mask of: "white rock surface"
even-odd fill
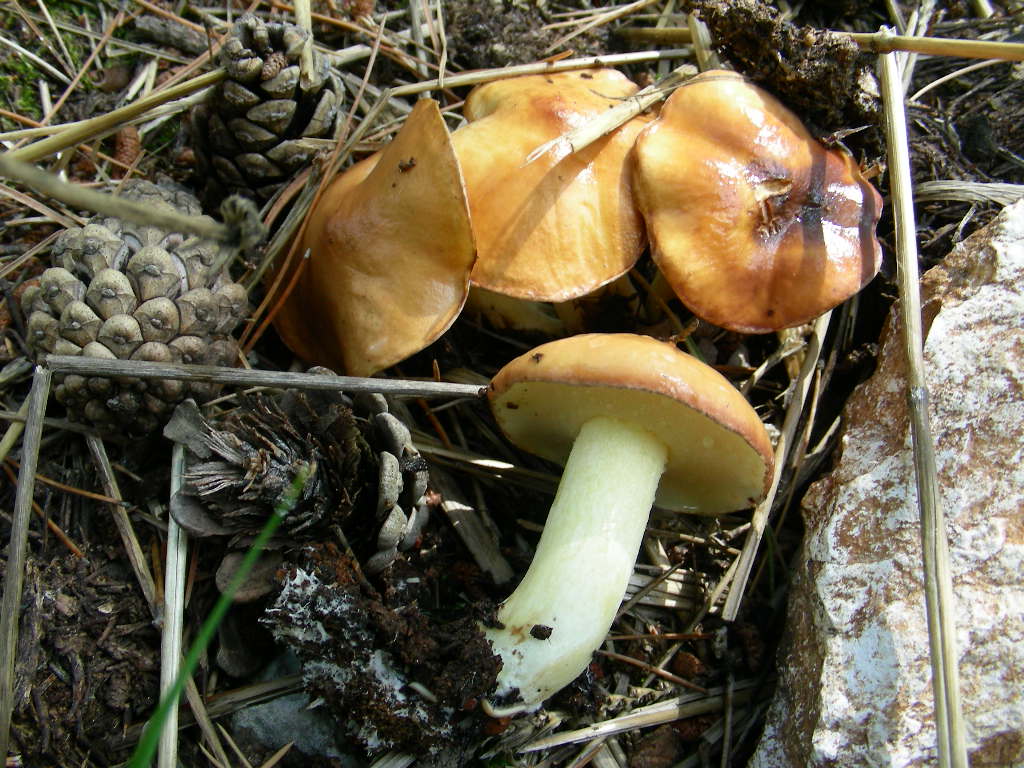
[[[778,691],[769,712],[767,728],[751,764],[756,768],[820,766],[923,766],[936,764],[932,689],[921,570],[919,523],[905,394],[905,366],[898,320],[893,313],[874,377],[857,390],[846,408],[841,458],[832,474],[813,486],[803,504],[808,533],[790,597],[789,626]],[[994,223],[965,242],[924,277],[925,353],[942,502],[947,518],[953,570],[962,694],[972,766],[1024,766],[1024,385],[1024,204],[1023,200],[1004,210]]]

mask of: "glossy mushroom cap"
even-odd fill
[[[332,182],[310,213],[299,254],[309,248],[309,258],[291,295],[274,322],[286,344],[302,359],[365,377],[403,360],[433,342],[454,322],[466,299],[475,252],[464,187],[449,135],[435,101],[420,100],[393,141],[381,152],[349,168]]]
[[[584,422],[603,415],[644,428],[667,446],[667,465],[657,493],[656,504],[667,509],[708,515],[721,514],[752,506],[765,495],[772,475],[773,453],[767,433],[757,414],[731,383],[713,369],[674,346],[649,337],[630,334],[588,334],[550,342],[508,363],[492,381],[488,394],[496,420],[509,439],[522,449],[563,465]]]
[[[642,220],[634,204],[628,155],[638,131],[650,121],[645,117],[636,118],[577,154],[551,151],[526,165],[526,158],[534,149],[584,123],[633,94],[638,88],[616,70],[599,69],[512,78],[482,85],[471,91],[463,111],[470,122],[451,135],[466,183],[479,257],[471,277],[475,286],[522,299],[559,302],[587,294],[626,272],[637,261],[646,243]]]
[[[740,332],[767,332],[803,323],[831,309],[861,289],[879,270],[881,254],[874,232],[881,210],[881,199],[847,153],[827,149],[810,135],[798,119],[775,98],[730,71],[704,72],[675,91],[665,104],[658,119],[640,134],[636,142],[634,183],[638,202],[647,224],[654,260],[683,303],[698,316],[714,324]]]

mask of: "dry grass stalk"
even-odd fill
[[[917,247],[909,148],[901,75],[893,53],[880,55],[880,69],[894,213],[902,326],[907,366],[908,400],[918,501],[922,531],[924,582],[934,692],[939,764],[943,768],[964,768],[968,765],[963,717],[960,701],[950,565],[943,512],[939,497],[934,442],[929,423],[923,342]]]
[[[698,67],[702,72],[720,68],[722,63],[713,49],[710,31],[705,23],[700,20],[696,13],[691,12],[687,17],[688,30],[698,63]]]
[[[161,636],[160,661],[160,696],[163,697],[172,686],[180,668],[182,653],[182,634],[184,619],[184,608],[186,561],[188,549],[188,536],[168,513],[164,583],[164,612]],[[158,768],[173,768],[177,765],[178,729],[178,708],[172,708],[163,727],[159,747]],[[184,446],[176,442],[172,451],[170,493],[171,497],[182,488],[185,462]]]
[[[97,191],[61,180],[57,175],[43,171],[27,163],[14,159],[8,155],[0,155],[0,175],[17,180],[52,198],[60,200],[77,209],[86,209],[142,224],[152,224],[173,232],[185,232],[229,246],[253,247],[262,236],[262,226],[255,214],[255,209],[243,204],[233,205],[234,198],[228,198],[221,206],[222,215],[230,214],[234,220],[224,225],[207,217],[189,216],[175,211],[156,208],[112,194]]]
[[[683,678],[635,658],[623,654],[599,649],[596,653],[611,659],[635,666],[667,681],[680,686],[706,694],[708,693],[707,689]]]
[[[142,379],[172,379],[244,386],[260,386],[308,390],[339,391],[350,393],[369,392],[404,396],[481,397],[486,389],[480,386],[426,381],[337,376],[257,370],[246,370],[226,367],[163,363],[152,363],[134,360],[105,360],[75,356],[46,355],[45,364],[50,370],[60,373],[77,373],[88,376],[130,376]]]
[[[611,8],[594,14],[592,18],[577,27],[574,31],[559,38],[545,49],[545,53],[550,53],[557,50],[576,37],[594,28],[608,23],[653,4],[656,0],[635,0],[635,2]]]
[[[107,131],[115,130],[124,123],[144,115],[154,108],[217,84],[225,77],[224,71],[219,69],[199,76],[179,85],[167,88],[114,111],[87,120],[69,124],[57,133],[47,138],[6,153],[6,157],[29,163],[37,161],[83,142],[90,141]]]
[[[721,711],[724,704],[724,688],[711,688],[707,694],[687,694],[634,710],[628,714],[579,729],[556,734],[536,740],[521,747],[520,752],[531,752],[584,741],[598,737],[614,735],[635,729],[654,726],[697,715]],[[733,697],[734,703],[744,703],[750,699],[759,683],[755,680],[743,680],[735,683]]]
[[[66,548],[74,555],[79,558],[84,558],[84,553],[50,517],[34,499],[31,506],[36,515]],[[19,484],[17,478],[9,463],[4,463],[1,468],[11,484],[11,487],[15,487]],[[43,419],[44,426],[50,426],[47,419]],[[35,479],[39,479],[38,473]]]
[[[36,367],[33,377],[22,449],[22,465],[17,485],[11,539],[8,547],[2,604],[0,608],[0,755],[7,756],[14,703],[14,679],[18,629],[23,583],[29,521],[33,498],[34,484],[42,433],[42,422],[49,394],[52,373],[43,367]]]
[[[450,88],[468,86],[525,75],[553,73],[595,67],[612,67],[638,63],[677,59],[690,55],[689,49],[667,49],[660,51],[645,51],[538,62],[495,69],[483,70],[457,75],[446,75],[443,80],[443,87]],[[387,96],[394,97],[413,95],[437,89],[442,85],[441,81],[435,79],[392,88],[387,91]]]
[[[154,618],[159,619],[162,614],[162,608],[157,600],[155,582],[129,516],[122,503],[110,503],[109,507],[130,563],[135,574],[140,588]],[[99,472],[100,481],[108,496],[121,501],[122,497],[103,442],[99,437],[92,435],[86,437],[87,445]]]
[[[965,58],[996,59],[1011,61],[1024,61],[1024,44],[975,40],[947,39],[918,36],[889,35],[885,33],[836,33],[847,35],[863,49],[874,53],[907,52]]]
[[[660,82],[643,89],[575,129],[563,134],[533,150],[527,157],[524,165],[529,164],[550,151],[556,151],[560,156],[579,152],[608,133],[616,129],[657,102],[664,99],[676,88],[697,74],[696,68],[687,64],[679,67]]]
[[[830,310],[815,321],[814,329],[808,342],[798,378],[792,384],[793,395],[788,405],[781,433],[776,447],[773,479],[768,495],[756,508],[751,519],[751,527],[738,562],[737,572],[723,610],[723,618],[727,621],[734,621],[737,616],[765,527],[774,504],[782,472],[787,462],[814,373],[832,314]]]
[[[993,182],[974,182],[955,180],[936,180],[918,184],[914,189],[913,196],[915,202],[955,201],[977,203],[994,203],[1001,206],[1006,206],[1024,198],[1024,185],[1020,184]]]
[[[966,58],[993,59],[1012,61],[1024,61],[1024,44],[976,40],[948,39],[910,35],[884,36],[879,33],[852,33],[837,31],[832,34],[849,36],[862,50],[879,53],[895,51]],[[627,27],[616,32],[631,43],[674,44],[689,43],[693,41],[691,30],[685,27]]]

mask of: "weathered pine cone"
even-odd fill
[[[266,200],[297,170],[308,162],[314,152],[302,138],[333,138],[341,100],[341,84],[324,57],[314,52],[314,67],[305,82],[300,75],[300,54],[308,33],[291,24],[282,22],[266,22],[252,15],[245,15],[238,22],[219,54],[219,62],[229,75],[215,90],[211,98],[192,112],[191,123],[198,163],[211,185],[220,187],[219,192],[241,194],[256,200]]]
[[[232,365],[238,350],[231,333],[247,311],[246,289],[232,281],[225,270],[215,271],[221,252],[216,244],[150,225],[141,225],[98,215],[83,226],[62,231],[51,251],[53,266],[42,273],[38,286],[32,286],[22,295],[22,307],[27,319],[27,343],[34,354],[80,355],[94,358]],[[56,377],[54,395],[67,409],[70,418],[110,429],[123,429],[135,435],[156,430],[176,404],[188,397],[206,401],[217,391],[210,385],[168,380],[115,379],[69,375]],[[138,180],[125,181],[121,195],[154,208],[175,209],[190,216],[202,213],[198,201],[181,187]]]
[[[164,434],[188,446],[183,489],[172,499],[171,515],[194,536],[230,536],[229,545],[246,545],[259,531],[302,465],[313,468],[302,494],[279,528],[281,539],[290,545],[329,537],[329,526],[340,525],[348,530],[351,515],[358,517],[348,534],[354,546],[369,554],[363,568],[371,574],[381,571],[414,544],[429,515],[424,497],[428,478],[427,464],[412,445],[408,428],[389,412],[385,397],[361,394],[353,400],[340,393],[289,391],[279,395],[259,394],[243,399],[241,407],[215,420],[208,420],[187,403],[180,406]],[[331,373],[320,367],[313,372]]]

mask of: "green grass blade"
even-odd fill
[[[202,625],[196,638],[184,660],[179,673],[174,683],[164,696],[144,732],[128,764],[128,768],[148,768],[157,750],[161,731],[171,709],[177,706],[187,680],[191,676],[232,602],[233,596],[241,586],[258,559],[267,543],[286,516],[294,507],[306,484],[310,471],[309,466],[303,466],[298,471],[290,487],[284,494],[246,554],[238,570]]]

